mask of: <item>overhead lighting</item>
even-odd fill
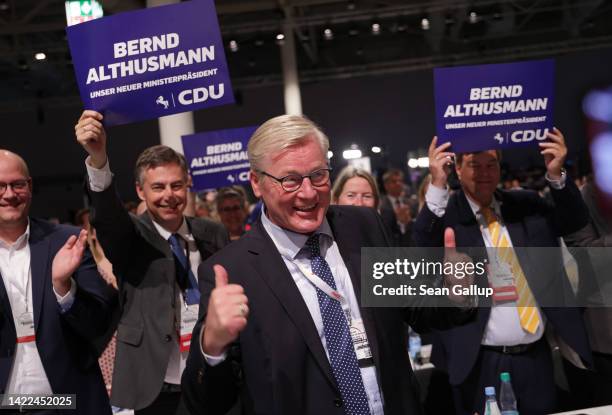
[[[236,40],[230,40],[229,45],[231,51],[233,52],[237,52],[239,49],[239,48],[238,44]]]
[[[333,32],[331,28],[326,28],[324,31],[324,38],[327,40],[332,40],[334,36]]]
[[[381,153],[382,150],[381,147],[377,146],[373,146],[372,148],[371,146],[371,151],[376,154]]]
[[[352,11],[353,10],[355,9],[355,2],[353,1],[348,1],[347,5],[347,9]]]
[[[419,157],[417,160],[417,166],[423,168],[428,168],[429,166],[429,158],[427,157]]]
[[[408,167],[413,168],[413,169],[418,167],[418,159],[414,158],[410,158],[408,161]]]
[[[357,159],[362,157],[362,153],[360,149],[359,149],[357,145],[353,144],[354,145],[351,145],[350,149],[346,150],[343,151],[343,157],[346,161],[347,160]]]
[[[333,157],[333,153],[330,149],[327,153],[327,158],[330,159]]]
[[[46,54],[42,52],[39,52],[34,55],[35,59],[41,61],[46,59]]]
[[[4,2],[0,2],[0,11],[5,11],[9,9],[9,5],[7,1],[2,1]]]
[[[282,33],[280,33],[276,35],[276,40],[279,41],[283,41],[285,39],[285,35]]]
[[[421,23],[421,28],[426,31],[430,29],[430,23],[428,18],[422,18]]]
[[[474,24],[478,22],[478,16],[476,12],[473,11],[469,13],[469,22],[472,24]]]
[[[374,35],[379,35],[381,30],[381,27],[379,23],[373,23],[371,27],[372,33]]]

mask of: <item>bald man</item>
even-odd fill
[[[0,149],[0,273],[2,281],[0,285],[0,394],[5,394],[3,405],[11,404],[6,395],[45,394],[74,394],[75,410],[59,410],[58,414],[110,414],[111,410],[92,343],[105,333],[114,297],[97,272],[95,264],[86,248],[86,231],[71,227],[53,224],[29,217],[32,195],[32,182],[27,165],[21,157],[9,151]]]

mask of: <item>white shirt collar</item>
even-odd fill
[[[23,234],[18,237],[16,241],[12,244],[9,244],[1,240],[0,241],[0,245],[5,248],[10,250],[11,249],[15,249],[15,250],[23,248],[28,243],[30,234],[30,226],[29,217],[26,229]]]
[[[183,220],[179,228],[175,233],[182,237],[184,240],[189,241],[193,239],[193,238],[190,232],[185,218],[183,216]],[[164,228],[154,220],[152,220],[153,225],[163,239],[167,240],[173,234],[170,232]]]
[[[481,209],[480,205],[475,201],[464,191],[465,196],[472,211],[477,218],[482,217]],[[501,202],[496,199],[494,195],[491,203],[489,207],[493,210],[498,218],[501,217]]]
[[[279,252],[282,256],[290,260],[294,260],[297,256],[304,246],[310,235],[297,233],[280,227],[272,222],[267,216],[265,207],[265,205],[261,215],[262,225],[273,241]],[[325,216],[319,228],[313,233],[325,235],[331,241],[333,241],[333,235],[331,231],[331,228]]]

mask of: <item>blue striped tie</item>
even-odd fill
[[[172,234],[168,239],[177,264],[177,280],[182,281],[181,288],[185,289],[185,302],[190,305],[195,304],[199,304],[200,298],[200,294],[197,281],[191,269],[190,264],[179,239],[181,237],[177,234]]]

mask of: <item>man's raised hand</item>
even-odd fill
[[[437,146],[437,137],[434,136],[428,150],[429,168],[432,178],[431,183],[438,188],[445,188],[447,184],[450,171],[450,166],[452,163],[452,157],[454,157],[454,153],[447,151],[451,145],[450,141],[439,146]]]
[[[102,123],[103,115],[93,110],[84,110],[75,127],[76,141],[80,143],[90,156],[90,163],[92,167],[99,169],[106,165],[107,161],[106,145],[107,137]]]
[[[567,154],[567,148],[564,137],[560,130],[554,127],[553,130],[548,132],[547,137],[551,140],[549,141],[538,143],[541,149],[541,153],[544,157],[545,166],[550,179],[555,180],[560,180],[562,170]]]
[[[87,230],[81,230],[79,236],[74,235],[70,236],[62,248],[56,254],[53,260],[52,267],[52,284],[57,294],[64,296],[70,290],[71,284],[70,279],[80,264],[86,246],[87,234]]]

